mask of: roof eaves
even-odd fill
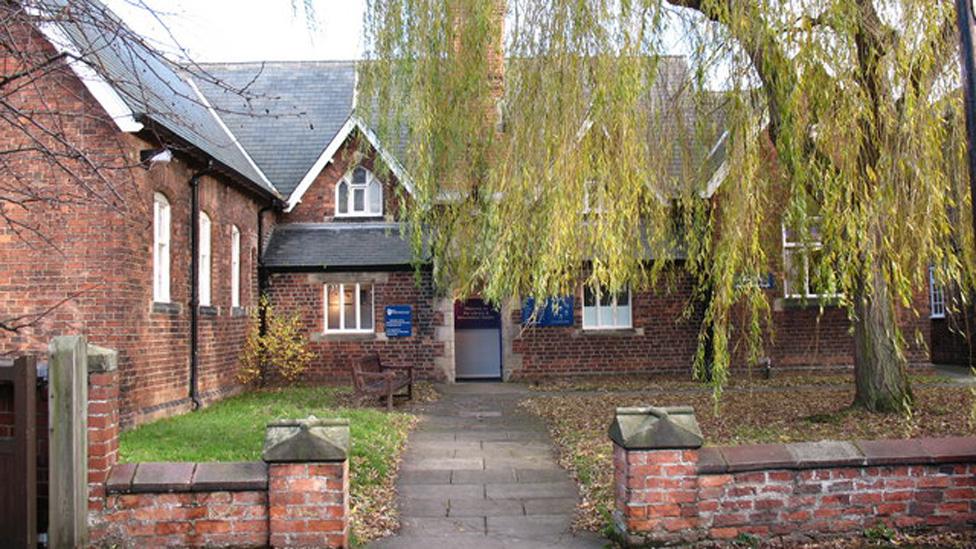
[[[335,135],[292,193],[288,199],[285,213],[292,211],[301,201],[301,199],[324,168],[333,158],[339,149],[348,138],[353,129],[358,129],[366,138],[369,143],[378,153],[397,179],[407,190],[410,194],[414,194],[414,187],[411,178],[399,160],[382,145],[377,135],[357,116],[351,115],[343,126]]]
[[[90,66],[84,61],[82,56],[62,29],[56,23],[41,23],[38,28],[52,46],[61,54],[65,55],[69,60],[67,64],[99,104],[106,112],[121,132],[135,133],[143,130],[143,125],[136,120],[136,115],[112,86]]]
[[[291,212],[300,202],[302,197],[325,167],[332,159],[338,150],[356,125],[351,116],[330,141],[325,148],[322,153],[305,175],[288,198],[286,207],[284,210],[285,213]]]
[[[280,197],[280,195],[274,185],[268,179],[260,168],[254,161],[251,156],[224,122],[219,116],[205,96],[201,92],[192,78],[186,76],[185,80],[194,92],[201,103],[208,111],[222,130],[230,139],[240,152],[254,171],[260,176],[262,180],[255,183],[260,183],[265,185]]]
[[[145,115],[141,115],[137,118],[144,127],[144,131],[149,131],[157,138],[162,138],[166,141],[180,145],[182,152],[199,162],[210,162],[215,171],[226,177],[243,188],[273,203],[280,200],[280,196],[275,192],[246,176],[222,162],[194,144],[182,137],[166,125],[164,121],[160,121]]]

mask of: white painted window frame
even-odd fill
[[[349,283],[328,283],[323,285],[323,307],[324,319],[323,323],[324,333],[359,333],[363,334],[374,333],[376,327],[375,302],[375,287],[371,284]],[[345,323],[345,317],[344,313],[345,299],[344,291],[346,286],[355,286],[355,308],[356,328],[346,328]],[[367,329],[359,328],[362,324],[360,296],[361,290],[365,285],[370,291],[370,310],[373,314],[372,327]],[[331,285],[338,288],[339,303],[338,307],[339,313],[339,327],[329,327],[329,289]]]
[[[619,322],[618,295],[614,294],[610,305],[611,311],[611,315],[615,323],[611,324],[602,324],[600,312],[605,306],[600,303],[604,289],[600,288],[600,293],[596,293],[596,301],[595,305],[591,306],[586,305],[586,286],[584,285],[582,289],[580,302],[582,305],[582,328],[586,331],[602,331],[627,330],[633,328],[633,320],[634,304],[633,295],[629,287],[625,289],[628,299],[629,307],[628,305],[629,313],[626,323]],[[593,308],[595,311],[596,324],[587,324],[586,319],[586,311]]]
[[[816,299],[841,297],[841,293],[834,293],[820,294],[811,292],[809,254],[803,253],[824,249],[820,240],[807,243],[798,242],[789,240],[787,228],[785,223],[781,226],[782,232],[783,266],[784,268],[783,275],[784,297],[794,299]],[[797,293],[790,286],[789,277],[791,260],[798,255],[803,258],[804,289],[802,293]]]
[[[171,233],[171,207],[169,201],[162,193],[156,192],[153,199],[153,209],[154,213],[153,224],[153,302],[168,303],[171,299],[170,277],[171,257],[170,247]]]
[[[358,165],[347,172],[340,181],[336,184],[334,192],[335,200],[335,218],[343,218],[383,217],[385,208],[385,201],[383,185],[374,175],[370,170],[362,166]],[[370,211],[370,201],[369,190],[374,182],[378,185],[380,196],[379,212]],[[364,193],[364,210],[360,212],[354,211],[354,189],[362,188]],[[341,213],[339,208],[340,194],[339,195],[340,186],[344,183],[348,190],[346,198],[347,212]],[[366,183],[363,185],[353,185],[353,173],[358,168],[362,168],[366,174]]]
[[[231,259],[231,307],[240,308],[240,287],[241,271],[240,248],[240,231],[236,225],[231,225],[231,251],[230,255]]]
[[[946,318],[946,313],[945,292],[944,287],[938,284],[935,278],[935,266],[930,266],[928,270],[929,278],[930,319],[942,319]]]
[[[199,306],[211,306],[212,302],[212,289],[211,285],[212,279],[212,222],[208,214],[201,211],[199,221],[199,242],[198,259],[199,263],[198,282],[198,302]]]

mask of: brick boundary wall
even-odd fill
[[[349,545],[349,430],[347,421],[310,419],[279,422],[269,425],[262,461],[230,463],[133,463],[114,466],[97,492],[92,484],[91,540],[95,546],[272,547],[316,547],[343,548]]]
[[[648,448],[674,431],[665,418],[647,415],[620,428],[620,409],[610,436],[614,439],[615,528],[625,545],[672,545],[728,541],[744,534],[764,540],[777,539],[794,543],[860,532],[882,523],[893,528],[941,529],[968,529],[976,527],[976,437],[842,442],[832,441],[700,448],[663,441],[662,448]]]

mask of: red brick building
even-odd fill
[[[328,382],[345,376],[351,359],[375,351],[386,361],[414,363],[430,378],[451,381],[468,378],[525,379],[543,376],[690,371],[702,314],[681,315],[691,300],[692,281],[679,276],[672,287],[599,299],[582,290],[535,325],[523,326],[522,303],[510,302],[496,310],[476,300],[455,304],[450,288],[434,288],[429,273],[435,258],[416,258],[400,235],[399,214],[412,189],[394,149],[380,144],[368,126],[354,116],[356,67],[350,62],[304,62],[204,65],[205,77],[181,73],[137,44],[105,37],[105,29],[95,20],[64,24],[44,32],[24,25],[22,42],[39,53],[75,50],[86,63],[62,61],[11,99],[28,108],[43,99],[76,116],[85,112],[84,123],[66,125],[66,136],[105,158],[115,168],[80,174],[95,190],[78,202],[36,205],[13,213],[51,241],[0,225],[0,319],[29,316],[51,309],[33,325],[14,332],[0,332],[0,354],[43,353],[52,335],[83,332],[96,344],[119,350],[123,423],[129,425],[177,412],[240,389],[234,376],[250,310],[263,290],[279,310],[301,313],[316,357],[309,378]],[[770,268],[768,295],[774,312],[768,350],[773,368],[814,368],[852,364],[852,343],[845,313],[807,285],[785,279],[782,261]],[[64,185],[64,173],[38,158],[23,157],[34,184],[55,190]],[[930,339],[929,310],[938,315],[938,306],[925,291],[916,306],[926,314],[905,324]],[[782,234],[773,256],[790,257],[791,241]],[[704,161],[714,167],[712,192],[721,180],[721,161],[710,157]],[[16,142],[20,137],[9,127],[0,130],[0,142]],[[929,363],[927,349],[912,349],[912,362]],[[4,74],[16,72],[19,59],[3,59]],[[391,169],[386,177],[373,167],[378,158]],[[248,98],[232,90],[248,87]]]

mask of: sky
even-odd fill
[[[304,8],[305,0],[105,0],[106,4],[135,31],[155,42],[163,52],[176,53],[176,44],[186,50],[185,56],[199,62],[234,61],[258,61],[356,59],[362,56],[362,21],[366,0],[311,0],[311,25]],[[163,22],[156,21],[153,13]]]

